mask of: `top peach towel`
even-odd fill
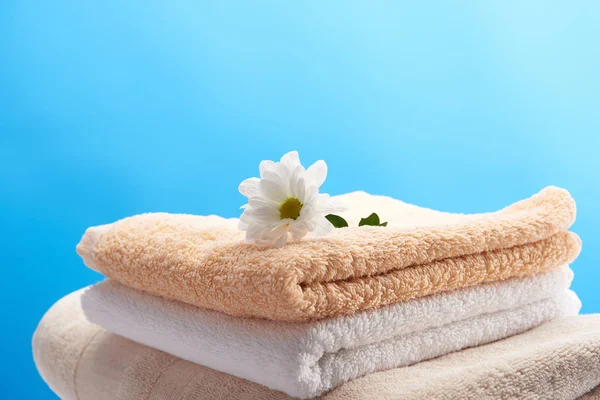
[[[576,210],[574,201],[567,191],[549,186],[532,197],[513,204],[497,212],[478,214],[453,214],[417,207],[391,198],[358,192],[338,196],[350,209],[343,216],[354,226],[361,215],[377,212],[388,227],[353,227],[337,229],[326,238],[306,238],[277,249],[263,249],[244,243],[242,232],[236,230],[237,219],[156,213],[129,217],[111,224],[89,228],[76,248],[87,266],[128,286],[168,298],[237,316],[248,316],[287,321],[303,321],[353,313],[440,292],[487,282],[530,275],[571,262],[578,256],[581,246],[580,238],[567,230],[575,220]]]

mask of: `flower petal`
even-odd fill
[[[292,235],[292,240],[299,240],[303,238],[307,233],[314,229],[315,225],[314,220],[302,220],[299,218],[289,223],[290,227],[289,230]]]
[[[249,227],[248,224],[244,223],[243,221],[239,220],[238,223],[238,229],[241,231],[246,231],[248,228]]]
[[[295,241],[301,240],[308,232],[307,230],[301,229],[292,229],[290,230],[292,237],[292,239]]]
[[[254,239],[252,240],[259,239],[263,235],[269,231],[264,229],[268,225],[256,224],[248,224],[246,230],[245,228],[246,234],[246,239]]]
[[[332,213],[341,212],[346,210],[346,208],[342,202],[336,199],[332,199],[328,194],[318,194],[315,203],[315,212],[322,214],[327,214]]]
[[[243,195],[249,198],[253,196],[256,196],[260,194],[259,188],[258,186],[261,179],[254,177],[253,178],[249,178],[241,182],[238,188],[239,192]]]
[[[265,237],[273,234],[271,233],[281,225],[280,221],[275,223],[254,223],[250,224],[246,230],[246,241],[254,243],[258,242],[263,241]]]
[[[276,163],[270,160],[263,160],[259,165],[259,172],[262,179],[264,172],[268,170],[272,170]]]
[[[299,159],[299,155],[297,151],[290,151],[281,157],[281,161],[280,159],[281,164],[285,165],[289,170],[290,171],[294,171],[296,167],[301,166],[300,160]]]
[[[275,248],[279,248],[283,247],[286,243],[288,238],[288,233],[286,232],[282,234],[281,234],[277,240],[273,243],[273,247]]]
[[[280,206],[281,205],[273,200],[272,200],[261,195],[259,195],[248,199],[248,207],[254,208],[265,207],[270,207],[276,210],[278,210]]]
[[[276,179],[265,178],[260,181],[259,188],[262,195],[267,198],[273,201],[280,203],[284,202],[288,197],[288,192],[287,187],[282,186],[282,183],[277,181]],[[269,175],[269,173],[265,171],[265,175]]]
[[[311,232],[312,235],[316,237],[320,237],[325,236],[329,234],[335,229],[333,225],[324,217],[323,217],[316,219],[316,225],[315,229]]]
[[[305,203],[314,202],[318,193],[318,187],[314,185],[307,184],[306,179],[305,181],[306,189],[304,201]]]
[[[290,184],[292,176],[292,171],[288,171],[284,165],[280,163],[276,163],[276,164],[272,170],[268,170],[264,172],[263,180],[270,180],[275,182],[281,186],[284,190],[286,194],[286,198],[291,196],[290,189]]]
[[[287,224],[281,224],[274,229],[268,232],[258,232],[250,234],[250,236],[247,232],[246,240],[255,244],[262,247],[266,247],[270,246],[277,247],[282,247],[286,242],[288,238],[288,228]]]
[[[314,218],[317,214],[314,207],[314,202],[312,203],[305,203],[300,211],[300,214],[296,221],[301,222],[307,222]]]
[[[256,207],[250,207],[244,210],[243,216],[245,213],[246,215],[256,219],[267,220],[271,222],[275,222],[279,221],[280,213],[278,209],[271,206],[260,206]]]
[[[300,165],[294,171],[290,180],[290,193],[291,197],[298,199],[302,203],[304,203],[306,191],[304,175],[305,175],[304,170]]]
[[[312,185],[319,187],[323,184],[325,180],[327,175],[328,169],[327,165],[324,160],[319,160],[312,164],[307,170],[307,175],[308,183]]]

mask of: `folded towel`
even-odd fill
[[[371,374],[344,384],[323,396],[325,400],[370,399],[458,399],[537,398],[575,399],[600,384],[600,315],[588,315],[555,320],[522,334],[486,345],[465,350],[411,366]],[[149,399],[171,400],[188,399],[252,399],[279,400],[290,399],[287,395],[254,383],[201,366],[110,333],[87,321],[81,308],[79,291],[67,296],[55,304],[42,319],[33,337],[33,352],[37,368],[50,387],[63,399],[94,400],[126,400]]]
[[[297,397],[310,398],[330,390],[342,383],[372,372],[408,365],[455,351],[517,334],[558,316],[576,315],[581,305],[573,292],[566,292],[574,275],[567,265],[555,270],[529,278],[515,279],[439,294],[349,316],[306,323],[292,323],[234,317],[153,296],[109,280],[88,288],[82,296],[82,307],[89,320],[112,332],[187,360],[258,383]]]
[[[514,277],[531,275],[572,261],[577,257],[581,244],[576,234],[565,232],[575,219],[575,204],[568,192],[550,186],[531,198],[494,213],[467,215],[445,213],[421,208],[388,198],[358,193],[340,196],[354,213],[376,211],[389,223],[387,227],[338,228],[327,238],[307,239],[276,249],[263,249],[243,243],[243,234],[234,229],[236,220],[186,215],[148,214],[127,218],[109,225],[89,228],[77,248],[86,265],[128,286],[168,298],[237,316],[253,316],[276,320],[303,321],[353,313],[457,288]]]
[[[589,392],[579,398],[579,400],[596,400],[600,399],[600,386],[597,386],[597,387],[593,389]]]

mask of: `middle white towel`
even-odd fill
[[[469,347],[494,341],[523,332],[554,318],[577,314],[581,305],[576,295],[567,290],[574,275],[567,265],[552,271],[527,278],[515,279],[443,293],[349,316],[304,323],[292,323],[234,317],[151,295],[108,280],[87,288],[82,297],[82,307],[88,319],[109,331],[184,359],[279,390],[294,397],[309,398],[317,396],[346,381],[374,372],[408,365]]]

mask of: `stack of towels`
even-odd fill
[[[567,230],[575,220],[575,203],[567,191],[552,187],[494,213],[465,215],[440,212],[361,192],[338,196],[350,209],[343,216],[354,226],[360,217],[355,211],[374,210],[388,222],[388,227],[341,228],[325,238],[305,239],[274,250],[245,244],[235,219],[159,213],[139,215],[88,229],[76,249],[87,265],[110,279],[64,297],[44,316],[34,337],[34,355],[41,374],[60,397],[81,399],[282,398],[449,398],[522,397],[550,394],[551,398],[578,398],[600,384],[600,318],[577,316],[580,301],[569,288],[574,275],[568,265],[578,256],[582,244],[577,235]]]

